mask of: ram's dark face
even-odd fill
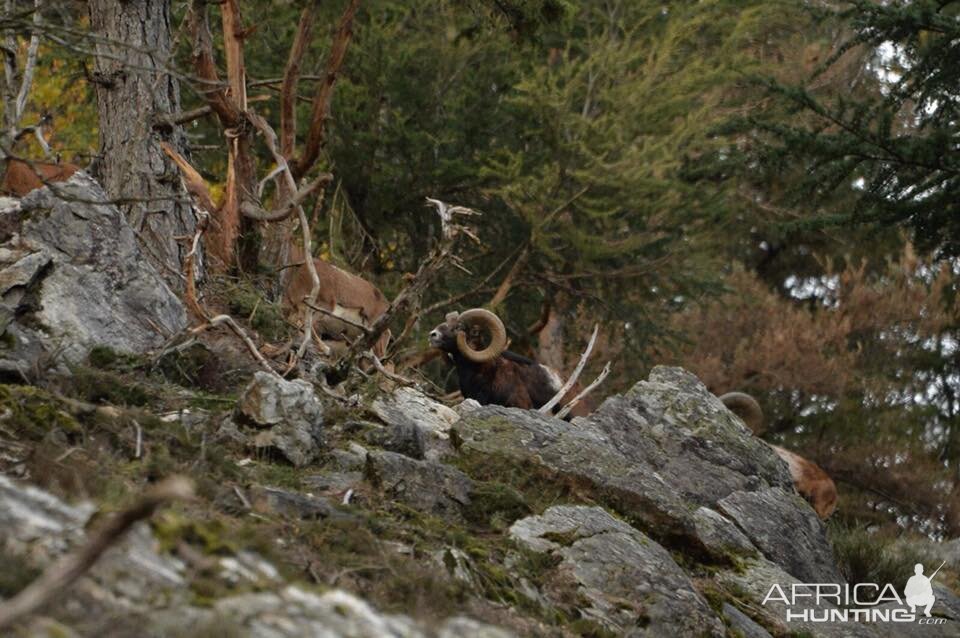
[[[444,322],[431,331],[428,337],[428,342],[431,347],[437,348],[450,353],[456,352],[457,348],[457,343],[456,332],[457,328],[455,323],[448,322]]]

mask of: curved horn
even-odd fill
[[[756,434],[762,433],[764,429],[764,416],[761,408],[758,402],[751,396],[742,392],[730,392],[719,397],[722,403],[731,411],[743,420],[746,425]]]
[[[507,343],[507,336],[505,326],[496,314],[484,309],[477,308],[466,311],[458,316],[458,321],[462,326],[479,325],[487,328],[491,336],[490,344],[484,350],[473,350],[467,342],[465,330],[460,330],[457,335],[457,347],[461,354],[470,361],[477,363],[484,363],[497,357],[505,350]]]

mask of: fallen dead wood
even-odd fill
[[[193,484],[188,478],[173,475],[151,488],[133,505],[111,517],[88,537],[87,543],[76,551],[62,557],[49,566],[42,574],[12,598],[0,603],[0,628],[6,627],[39,609],[73,583],[92,567],[103,553],[118,543],[134,524],[149,517],[159,508],[174,500],[188,500],[193,498]]]

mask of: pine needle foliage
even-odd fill
[[[764,82],[777,103],[766,114],[740,121],[759,133],[760,141],[753,166],[764,169],[768,176],[792,170],[800,175],[786,197],[793,204],[803,203],[808,214],[799,224],[808,228],[855,223],[911,228],[920,250],[935,249],[943,256],[960,255],[960,161],[956,156],[960,110],[960,1],[898,0],[883,3],[859,0],[842,3],[837,10],[818,10],[818,19],[849,34],[806,83],[792,84],[769,79]],[[825,92],[817,89],[819,77],[852,60],[858,72],[850,77],[847,91]],[[785,112],[795,115],[793,120],[784,117]]]

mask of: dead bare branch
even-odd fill
[[[295,191],[293,197],[272,211],[268,212],[248,201],[242,203],[240,209],[244,216],[260,221],[269,222],[283,221],[300,208],[305,200],[318,189],[330,183],[334,177],[329,173],[323,173],[302,189]],[[269,174],[268,178],[272,175],[279,176],[288,170],[285,162]]]
[[[319,313],[333,318],[359,330],[364,333],[368,332],[369,328],[365,325],[354,321],[348,318],[340,316],[330,311],[319,306],[313,305],[313,310]],[[306,298],[302,303],[310,303]]]
[[[371,361],[378,372],[389,379],[405,386],[412,386],[416,385],[416,382],[410,379],[401,376],[387,370],[377,356],[371,351],[367,351],[363,356]]]
[[[264,191],[267,183],[276,179],[276,178],[284,169],[281,167],[276,167],[259,181],[257,189],[257,198],[262,200]]]
[[[561,419],[567,416],[574,407],[584,398],[604,381],[611,371],[611,362],[607,362],[603,369],[596,379],[579,393],[558,412],[556,416]]]
[[[296,136],[296,92],[300,77],[302,60],[311,38],[319,2],[314,0],[303,9],[294,40],[291,46],[280,90],[280,151],[284,156],[289,158],[293,156]]]
[[[236,322],[230,315],[219,315],[212,318],[206,323],[191,329],[190,334],[198,334],[219,325],[226,324],[245,344],[253,356],[264,369],[272,374],[279,376],[246,333]]]
[[[193,483],[185,477],[172,476],[149,489],[136,503],[108,519],[98,530],[90,534],[87,543],[77,551],[62,557],[51,565],[36,579],[16,595],[0,604],[0,628],[6,627],[43,606],[87,572],[105,551],[117,544],[135,523],[149,517],[159,508],[172,501],[193,499]]]
[[[320,282],[312,254],[312,241],[310,229],[303,207],[299,203],[309,192],[303,194],[297,191],[295,180],[285,157],[279,152],[276,133],[262,117],[252,112],[247,115],[251,122],[263,135],[266,143],[277,165],[284,168],[283,177],[290,192],[295,194],[291,201],[292,207],[296,212],[300,221],[305,263],[312,283],[311,293],[304,303],[304,335],[296,354],[297,359],[302,359],[312,339],[314,307],[320,290]],[[325,173],[302,191],[313,191],[321,184],[327,183],[333,177]],[[330,355],[329,347],[324,354]]]
[[[463,207],[449,207],[438,200],[427,198],[427,201],[435,206],[441,218],[442,226],[441,240],[411,278],[406,285],[396,296],[386,311],[369,327],[367,332],[351,345],[337,363],[336,369],[343,373],[361,353],[370,350],[388,328],[394,316],[405,310],[413,303],[421,298],[423,293],[433,282],[437,275],[447,263],[458,260],[452,251],[457,238],[462,235],[473,238],[477,237],[470,228],[453,223],[453,214],[467,216],[480,215],[477,211]]]
[[[298,179],[308,173],[318,158],[324,141],[326,121],[329,117],[334,87],[352,37],[352,25],[360,0],[350,0],[341,17],[331,48],[325,71],[325,80],[320,85],[314,98],[310,127],[307,134],[303,152],[299,159],[293,163],[294,177]]]
[[[595,324],[593,332],[586,348],[581,356],[577,366],[569,378],[551,400],[538,409],[538,413],[548,414],[563,398],[569,390],[573,387],[586,364],[595,344],[599,330],[599,324]]]

